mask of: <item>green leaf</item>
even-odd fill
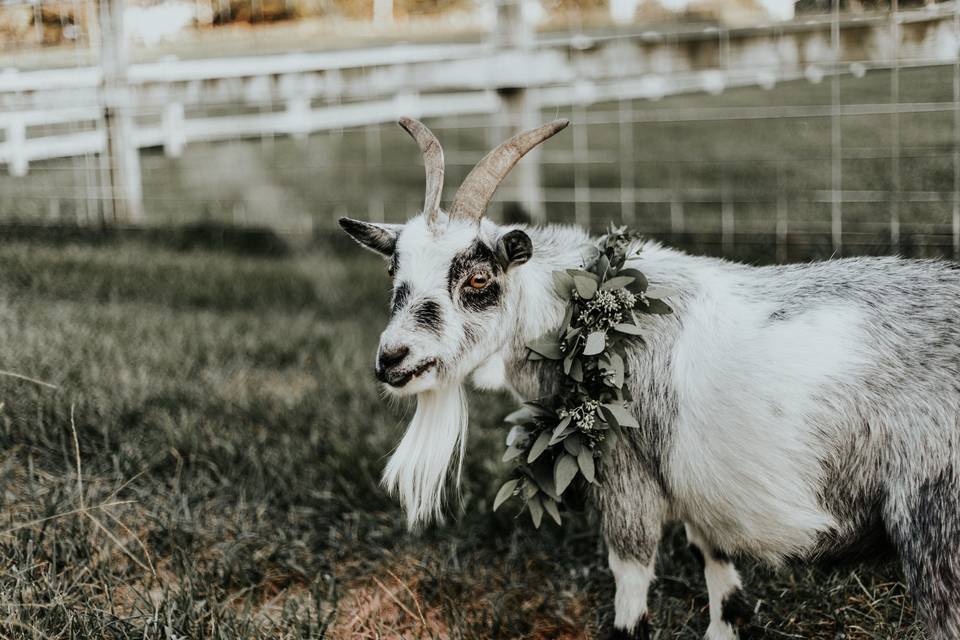
[[[563,271],[554,271],[552,275],[554,287],[558,296],[564,299],[570,299],[574,286],[574,282],[571,275]]]
[[[555,332],[549,332],[528,343],[527,347],[533,351],[549,359],[556,360],[561,360],[564,356],[562,351],[560,342]]]
[[[522,407],[512,412],[505,417],[504,421],[510,424],[524,424],[530,421],[535,415],[533,409],[528,406],[522,406]]]
[[[493,507],[493,511],[495,511],[507,500],[512,496],[519,482],[519,479],[512,479],[503,484],[496,495]]]
[[[524,406],[529,408],[535,416],[544,417],[555,417],[555,413],[549,406],[550,400],[546,403],[541,400],[536,400],[534,401],[528,401],[523,403]]]
[[[607,421],[622,427],[639,428],[639,424],[634,416],[627,411],[623,406],[617,403],[610,403],[600,406],[608,420]]]
[[[580,453],[583,448],[579,434],[572,434],[572,435],[564,439],[563,445],[565,450],[571,455],[576,456]]]
[[[552,470],[552,464],[546,463],[542,460],[540,464],[535,465],[533,468],[535,481],[542,493],[556,500],[560,500],[556,493],[554,480]]]
[[[654,298],[648,298],[645,303],[643,302],[639,303],[637,309],[645,313],[663,315],[672,313],[671,307],[666,303],[661,300]]]
[[[594,243],[590,243],[581,246],[581,254],[585,265],[586,264],[591,264],[600,253],[600,248]]]
[[[574,349],[571,349],[565,358],[563,362],[563,371],[565,375],[569,375],[572,368],[572,363],[576,357],[576,353]]]
[[[593,483],[595,482],[595,465],[592,451],[586,447],[582,447],[577,456],[577,462],[581,472],[588,482]]]
[[[628,285],[635,281],[635,277],[618,275],[605,281],[600,288],[603,290],[619,289]]]
[[[645,292],[649,285],[648,281],[644,274],[638,270],[634,269],[621,269],[618,274],[620,276],[630,276],[634,277],[634,281],[627,286],[628,290],[636,294]]]
[[[565,490],[576,476],[579,470],[576,458],[570,455],[565,453],[557,459],[554,469],[554,473],[556,490],[558,495],[562,495]]]
[[[583,382],[583,368],[581,363],[579,359],[574,359],[571,365],[570,370],[568,375],[574,380],[578,382]]]
[[[522,455],[523,451],[515,446],[509,446],[505,452],[502,458],[502,462],[508,462]]]
[[[625,367],[624,362],[620,355],[614,353],[610,355],[609,361],[609,365],[606,369],[612,373],[610,379],[612,385],[619,389],[622,387],[625,379]]]
[[[558,526],[562,524],[562,523],[557,503],[553,498],[547,498],[542,501],[544,509],[548,513]]]
[[[613,326],[612,328],[617,332],[629,335],[638,336],[643,336],[644,334],[643,330],[635,324],[627,323],[621,323]]]
[[[572,421],[571,417],[567,416],[562,419],[555,429],[549,443],[550,445],[554,445],[565,437],[564,432],[571,428],[570,425]]]
[[[524,439],[529,435],[529,432],[525,426],[514,424],[508,432],[506,439],[506,446],[512,446]]]
[[[667,287],[654,286],[649,288],[648,288],[645,294],[648,298],[655,298],[660,299],[675,296],[680,293],[675,289]]]
[[[534,462],[546,449],[549,443],[551,434],[547,431],[543,431],[539,435],[531,448],[527,458],[527,462],[530,463]]]
[[[573,277],[582,277],[593,280],[599,284],[599,277],[595,274],[589,271],[584,270],[580,269],[567,269],[566,273]]]
[[[610,262],[608,257],[604,254],[599,256],[596,267],[595,271],[603,277],[609,272],[610,266]]]
[[[583,300],[587,300],[592,299],[596,293],[598,288],[597,283],[595,280],[578,275],[573,277],[574,282],[577,292]]]
[[[569,426],[558,432],[555,431],[554,435],[551,437],[550,444],[552,446],[563,440],[571,434],[577,431],[571,426]]]
[[[530,512],[533,523],[535,528],[539,528],[542,519],[543,511],[543,507],[540,499],[537,495],[527,501],[527,506]]]
[[[532,498],[537,495],[539,490],[537,484],[534,482],[530,482],[528,479],[523,486],[523,496],[526,501]]]
[[[606,337],[604,331],[596,331],[589,334],[588,336],[582,353],[587,356],[599,354],[604,350],[606,343]]]
[[[615,371],[625,374],[626,368],[624,360],[622,356],[618,353],[612,353],[609,357],[610,367]]]

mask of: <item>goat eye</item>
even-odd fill
[[[486,287],[489,283],[489,279],[486,274],[482,273],[477,273],[472,275],[468,281],[469,286],[474,289],[482,289]]]

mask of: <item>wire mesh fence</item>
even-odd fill
[[[868,253],[960,256],[960,2],[855,11],[835,0],[823,13],[730,26],[717,22],[619,25],[568,21],[558,29],[502,37],[502,21],[470,41],[367,46],[324,52],[279,54],[250,35],[246,56],[225,56],[215,37],[202,59],[172,59],[167,53],[174,45],[133,48],[120,93],[106,81],[103,6],[88,2],[5,4],[0,10],[29,6],[36,15],[60,15],[60,43],[46,51],[26,48],[4,52],[0,77],[0,158],[8,170],[0,179],[0,221],[91,225],[128,222],[114,205],[131,192],[116,189],[123,154],[111,149],[111,118],[128,117],[143,213],[137,224],[162,225],[207,220],[268,227],[304,237],[331,230],[340,214],[399,222],[416,212],[423,192],[418,150],[391,121],[404,114],[422,117],[439,135],[447,157],[447,199],[473,164],[508,133],[533,121],[568,116],[573,126],[526,161],[526,174],[509,179],[498,193],[490,215],[511,220],[525,214],[550,222],[575,223],[598,229],[620,223],[683,246],[757,261]],[[31,22],[35,30],[51,21],[45,18]],[[203,51],[198,35],[189,51]]]

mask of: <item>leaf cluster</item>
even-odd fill
[[[511,427],[503,460],[514,462],[513,476],[500,487],[494,502],[494,511],[513,496],[521,499],[535,526],[539,527],[545,513],[560,525],[563,494],[579,478],[590,484],[600,484],[603,470],[618,439],[622,436],[622,429],[640,427],[629,408],[631,399],[628,383],[630,374],[629,347],[643,341],[644,331],[640,317],[645,314],[667,314],[673,311],[663,299],[673,293],[667,289],[651,287],[643,273],[627,264],[637,256],[635,237],[622,228],[613,228],[585,251],[583,267],[553,272],[555,294],[568,303],[561,325],[527,344],[529,360],[546,362],[560,369],[559,384],[552,395],[525,403],[505,419]]]

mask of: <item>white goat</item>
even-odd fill
[[[710,603],[709,640],[733,639],[752,612],[730,556],[743,553],[775,564],[840,556],[874,557],[885,549],[899,555],[919,611],[934,640],[960,639],[960,271],[955,263],[884,258],[863,258],[760,268],[687,254],[645,242],[634,264],[654,283],[676,290],[672,316],[640,316],[647,338],[631,354],[633,411],[642,426],[620,441],[595,493],[616,586],[614,636],[647,638],[650,632],[646,601],[662,526],[668,520],[683,520],[691,546],[703,560]],[[341,219],[339,224],[358,242],[386,256],[394,283],[392,316],[380,340],[375,374],[397,395],[418,395],[418,410],[384,474],[385,485],[400,495],[412,527],[439,514],[447,466],[462,451],[468,417],[461,387],[470,373],[481,388],[507,386],[526,399],[551,392],[550,364],[527,361],[525,343],[560,325],[566,302],[552,289],[553,270],[578,267],[588,235],[576,228],[500,226],[482,217],[496,186],[523,154],[567,125],[561,120],[516,136],[487,155],[464,180],[448,214],[439,208],[444,161],[438,140],[420,123],[406,118],[400,122],[420,145],[428,175],[425,210],[402,226]]]

